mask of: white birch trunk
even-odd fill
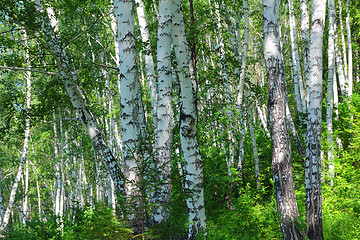
[[[293,4],[293,0],[289,0],[289,12],[290,18],[289,16],[290,26],[290,34],[292,53],[293,72],[294,82],[294,91],[296,107],[298,112],[304,114],[306,110],[304,91],[303,86],[303,82],[301,72],[300,60],[298,47],[297,40],[296,24],[295,20]]]
[[[346,77],[345,72],[344,66],[341,55],[341,52],[338,44],[335,44],[335,53],[336,65],[338,76],[340,90],[343,97],[346,97],[347,95]],[[335,43],[339,42],[338,41],[338,39],[337,26],[335,22]]]
[[[157,205],[152,217],[154,224],[169,220],[169,206],[171,190],[170,176],[171,166],[171,155],[173,118],[172,101],[172,78],[171,55],[171,44],[172,22],[173,4],[172,0],[159,0],[159,19],[158,28],[157,51],[158,92],[157,109],[158,126],[155,145],[156,153],[156,159],[155,163],[158,175],[158,183],[153,196],[153,200]]]
[[[121,112],[121,125],[123,149],[122,154],[124,165],[124,171],[126,180],[125,189],[128,205],[130,212],[129,216],[130,223],[136,234],[141,228],[141,221],[140,217],[136,217],[140,204],[140,194],[138,184],[140,177],[137,170],[137,162],[139,159],[139,149],[145,140],[145,120],[141,94],[141,89],[139,79],[136,59],[135,38],[135,4],[134,0],[114,0],[114,6],[115,14],[117,21],[119,48],[119,72],[120,76],[119,93]]]
[[[279,28],[279,0],[263,0],[263,19],[264,41],[264,53],[267,71],[269,94],[269,118],[272,141],[272,162],[274,186],[278,212],[279,212],[280,224],[281,229],[284,235],[284,239],[303,239],[300,229],[296,229],[296,223],[299,216],[295,194],[292,171],[292,165],[291,148],[289,134],[286,125],[286,101],[287,97],[285,75],[283,59],[281,50]]]
[[[137,7],[137,13],[142,41],[145,46],[145,59],[146,77],[148,84],[151,102],[152,109],[152,113],[154,132],[156,132],[157,128],[157,92],[158,94],[157,87],[157,82],[155,72],[155,67],[153,59],[151,46],[150,37],[148,26],[145,13],[144,5],[142,0],[135,0]]]
[[[336,18],[335,11],[335,5],[334,0],[328,0],[328,16],[329,22],[328,45],[328,70],[327,93],[327,106],[326,117],[327,135],[328,147],[327,158],[328,158],[331,181],[331,185],[333,185],[334,169],[334,163],[333,165],[334,157],[334,151],[333,128],[333,115],[334,107],[333,109],[334,103],[334,88],[333,90],[335,71],[335,36],[334,38],[335,30],[335,22]]]
[[[60,197],[61,193],[60,184],[61,186],[60,179],[60,171],[59,156],[58,141],[58,137],[56,121],[55,109],[53,112],[53,117],[54,121],[53,125],[54,137],[54,153],[55,165],[54,169],[55,173],[54,190],[55,203],[54,208],[54,212],[56,216],[59,216],[60,212]]]
[[[309,28],[310,30],[309,23],[309,17],[308,0],[300,0],[301,18],[301,32],[302,44],[303,54],[304,70],[305,84],[305,88],[306,106],[308,106],[308,101],[309,91],[308,86],[309,88],[309,82],[310,72],[309,67],[310,55],[309,43],[310,45],[309,36]]]
[[[186,199],[189,215],[189,226],[188,239],[194,239],[197,234],[206,234],[206,220],[204,196],[203,181],[203,164],[200,153],[197,137],[197,120],[196,97],[196,90],[192,80],[189,67],[192,63],[191,62],[185,31],[182,9],[180,0],[174,0],[176,9],[174,13],[173,26],[173,38],[176,58],[178,64],[181,93],[180,106],[180,136],[181,146],[184,156],[185,162],[184,166],[185,182],[185,188],[188,198]]]
[[[241,66],[241,70],[239,82],[237,92],[237,104],[240,108],[241,103],[242,105],[245,80],[246,70],[247,56],[249,41],[249,18],[247,0],[243,0],[243,4],[244,24],[245,22],[244,29],[244,37],[242,57],[241,62],[242,60]]]
[[[344,32],[343,16],[342,12],[343,10],[342,1],[338,1],[339,7],[339,14],[340,32],[341,38],[342,54],[339,55],[342,56],[342,61],[344,65],[344,71],[345,79],[346,83],[348,81],[347,70],[348,69],[347,64],[347,60],[346,43],[344,34],[345,30]]]
[[[348,96],[352,96],[353,90],[353,66],[352,49],[351,30],[350,19],[349,4],[349,0],[347,0],[346,3],[346,10],[347,14],[346,19],[346,23],[348,50]]]
[[[246,70],[246,66],[248,50],[249,40],[249,18],[247,0],[243,0],[244,27],[244,40],[242,49],[243,49],[241,56],[241,62],[242,60],[241,69],[239,83],[237,89],[237,106],[239,114],[240,124],[240,130],[239,153],[239,157],[237,167],[237,171],[242,181],[243,181],[243,172],[244,154],[244,150],[245,136],[246,130],[243,119],[244,116],[242,108],[244,107],[243,100],[245,82]],[[238,42],[239,50],[241,45],[240,40],[239,28],[237,33],[238,37]]]
[[[306,208],[306,234],[309,239],[323,239],[322,222],[322,209],[321,186],[321,118],[322,96],[322,89],[323,81],[322,77],[323,69],[322,65],[323,59],[322,51],[323,43],[323,38],[325,22],[325,14],[326,0],[312,0],[312,21],[310,41],[310,68],[309,91],[309,96],[308,117],[306,139],[306,151],[305,174]]]

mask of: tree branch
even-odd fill
[[[0,66],[0,69],[14,70],[21,71],[28,71],[41,73],[51,75],[58,76],[62,76],[58,73],[45,71],[41,70],[26,68],[16,67]]]

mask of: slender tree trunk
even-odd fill
[[[244,85],[245,85],[246,67],[248,50],[249,40],[249,18],[247,0],[243,0],[243,10],[245,27],[244,30],[244,38],[243,47],[241,69],[240,77],[239,82],[237,89],[237,103],[238,107],[240,107],[242,103],[243,99]]]
[[[331,179],[331,185],[333,185],[334,163],[333,165],[334,157],[334,148],[333,129],[334,93],[333,84],[334,86],[335,64],[335,40],[334,36],[335,32],[335,22],[336,18],[335,11],[335,5],[334,0],[328,0],[328,16],[329,22],[328,45],[328,70],[327,93],[327,104],[326,119],[327,133],[328,149],[327,156],[328,160]]]
[[[245,27],[244,30],[244,37],[243,48],[242,46],[243,51],[241,55],[241,69],[239,81],[237,88],[237,106],[239,114],[240,124],[240,130],[239,153],[239,158],[237,166],[237,171],[239,175],[242,182],[243,182],[243,174],[244,152],[245,135],[246,131],[245,127],[243,124],[244,122],[242,118],[244,117],[243,111],[242,109],[244,105],[243,100],[245,82],[246,70],[246,66],[248,50],[249,40],[249,18],[247,0],[243,0],[243,10]],[[240,42],[240,34],[238,33],[238,42],[239,50],[241,45]]]
[[[301,18],[301,32],[302,44],[303,54],[304,70],[305,84],[305,88],[306,106],[308,106],[308,102],[309,98],[308,99],[309,93],[309,80],[310,74],[309,65],[310,57],[309,52],[310,54],[309,44],[310,46],[309,37],[309,28],[310,30],[309,23],[309,17],[308,0],[300,0]]]
[[[272,163],[274,184],[277,207],[279,214],[281,229],[284,235],[284,239],[303,239],[301,231],[296,228],[296,223],[299,216],[295,194],[292,171],[292,165],[291,148],[289,134],[286,125],[286,99],[287,95],[285,79],[284,64],[282,60],[279,31],[279,0],[263,0],[263,16],[264,38],[264,50],[267,72],[269,95],[269,119],[271,131],[272,143]]]
[[[157,174],[159,183],[155,190],[153,197],[153,201],[158,204],[152,216],[154,223],[160,223],[169,219],[169,206],[171,190],[170,176],[171,168],[171,155],[173,118],[172,101],[172,78],[171,55],[171,41],[173,0],[160,0],[159,5],[159,20],[158,29],[157,52],[158,91],[157,109],[158,125],[156,140],[155,144],[156,152],[156,159],[155,163],[158,174]]]
[[[344,71],[345,79],[346,83],[348,81],[347,68],[348,70],[347,61],[346,44],[344,33],[343,15],[343,8],[342,1],[338,1],[339,7],[339,17],[341,41],[342,50],[342,54],[339,55],[342,56],[342,60],[344,67]]]
[[[346,10],[347,14],[346,19],[347,40],[348,44],[348,95],[351,96],[352,96],[353,90],[353,66],[352,49],[351,30],[350,19],[349,2],[351,1],[347,0],[346,3]]]
[[[178,64],[181,93],[180,106],[180,136],[181,146],[184,156],[185,162],[184,166],[185,180],[185,190],[188,195],[186,201],[189,213],[189,226],[188,239],[194,239],[197,234],[205,234],[206,230],[206,220],[204,196],[203,181],[203,168],[197,136],[197,120],[196,87],[194,84],[195,80],[190,78],[195,76],[191,74],[189,66],[192,66],[185,31],[182,8],[180,0],[174,0],[176,9],[174,13],[173,26],[173,38],[176,58]]]
[[[145,12],[144,5],[142,0],[136,0],[137,8],[137,16],[138,16],[141,35],[142,41],[145,46],[145,60],[146,76],[148,84],[151,102],[152,109],[152,113],[154,132],[156,132],[157,128],[157,92],[158,94],[157,86],[157,82],[155,72],[155,65],[153,59],[151,48],[150,36],[147,22]]]
[[[310,42],[310,68],[309,91],[309,97],[308,116],[306,140],[306,152],[305,175],[306,207],[306,234],[309,239],[323,239],[322,220],[322,209],[321,186],[321,124],[322,90],[322,77],[323,69],[322,65],[323,57],[322,53],[324,28],[325,24],[325,14],[326,0],[312,0],[312,22]]]
[[[342,96],[345,97],[347,96],[347,92],[346,79],[344,64],[342,59],[341,54],[340,48],[338,44],[335,44],[335,52],[336,66],[338,75],[339,85],[341,93]],[[338,41],[338,37],[337,28],[336,22],[334,26],[335,36],[335,43],[339,42]]]
[[[289,16],[290,26],[290,33],[292,52],[293,73],[294,79],[294,91],[296,107],[298,112],[304,114],[306,110],[304,91],[303,86],[303,82],[301,72],[300,60],[298,47],[297,40],[296,26],[294,12],[293,4],[293,0],[289,0],[289,12],[290,18]]]

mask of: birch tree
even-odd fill
[[[157,85],[157,81],[155,73],[155,66],[152,54],[149,29],[148,30],[148,25],[145,13],[144,4],[142,0],[136,0],[137,8],[137,15],[139,20],[139,24],[141,35],[142,41],[145,46],[145,54],[144,59],[145,57],[146,78],[148,82],[149,91],[150,95],[152,110],[153,126],[155,131],[157,128],[157,92],[158,94]]]
[[[125,193],[129,202],[133,201],[132,206],[135,211],[140,205],[138,197],[140,196],[137,184],[139,180],[137,165],[138,158],[140,157],[137,151],[140,146],[141,139],[143,139],[145,132],[143,132],[144,119],[142,106],[141,91],[136,60],[135,37],[135,20],[134,18],[135,4],[134,0],[129,1],[123,0],[115,0],[113,3],[117,21],[119,48],[119,63],[120,85],[119,91],[121,114],[121,126],[123,146],[122,156],[124,163],[124,169],[125,177],[127,181],[125,185]],[[131,213],[130,217],[133,227],[138,228],[140,219]]]
[[[329,163],[330,172],[331,178],[331,184],[333,184],[333,175],[334,167],[333,163],[334,157],[333,124],[334,98],[334,89],[333,89],[335,73],[335,42],[334,38],[335,30],[335,22],[336,18],[335,13],[335,5],[334,0],[328,0],[328,16],[329,22],[328,45],[328,70],[327,93],[327,107],[326,116],[327,136],[328,146],[329,144],[327,156]]]
[[[299,216],[295,194],[292,171],[292,161],[289,134],[286,125],[286,88],[284,66],[282,59],[279,31],[279,0],[263,0],[263,19],[264,41],[264,53],[266,65],[269,93],[269,119],[271,132],[272,146],[272,164],[274,185],[277,207],[279,214],[281,231],[284,233],[284,239],[303,239],[301,231],[296,227],[296,223]]]
[[[306,109],[304,91],[301,70],[299,53],[297,41],[296,25],[294,12],[293,1],[289,0],[289,12],[290,30],[290,34],[292,53],[293,72],[294,80],[294,91],[296,107],[298,112],[301,113],[305,113]]]
[[[322,64],[323,58],[322,52],[323,42],[323,37],[325,22],[325,12],[326,0],[312,0],[312,8],[311,23],[312,21],[310,40],[310,68],[309,91],[309,100],[307,126],[306,141],[306,158],[305,169],[306,213],[306,234],[309,239],[323,239],[322,222],[322,209],[321,186],[321,125],[322,91],[322,78],[323,68]]]
[[[301,36],[302,40],[303,60],[305,85],[306,99],[306,104],[308,107],[309,85],[309,73],[310,75],[309,68],[309,43],[310,45],[309,38],[309,29],[310,31],[309,22],[309,17],[308,0],[300,0],[301,20]]]
[[[169,206],[171,190],[170,178],[171,166],[172,129],[173,123],[172,96],[172,77],[171,54],[171,39],[173,4],[172,0],[159,0],[159,19],[158,28],[157,51],[158,92],[157,111],[158,126],[155,145],[156,155],[156,161],[155,163],[158,174],[158,186],[157,186],[152,200],[160,205],[155,210],[153,214],[153,219],[156,224],[169,219]]]
[[[186,201],[188,209],[189,219],[189,224],[188,239],[194,239],[197,234],[205,234],[206,230],[206,222],[205,205],[203,183],[203,162],[201,158],[198,140],[197,137],[197,124],[196,91],[196,85],[192,84],[196,81],[190,79],[195,76],[190,74],[193,62],[191,62],[185,30],[181,1],[179,0],[174,0],[175,8],[173,22],[173,37],[175,53],[178,65],[181,94],[180,105],[180,135],[181,147],[184,155],[185,163],[184,167],[185,179],[185,190],[188,195]]]

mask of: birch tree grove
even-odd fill
[[[243,1],[223,0],[112,0],[108,1],[44,0],[21,1],[15,0],[0,0],[0,237],[6,239],[203,239],[357,239],[360,226],[360,119],[360,45],[358,29],[360,25],[360,2],[353,0],[304,0],[296,1],[265,0]]]

